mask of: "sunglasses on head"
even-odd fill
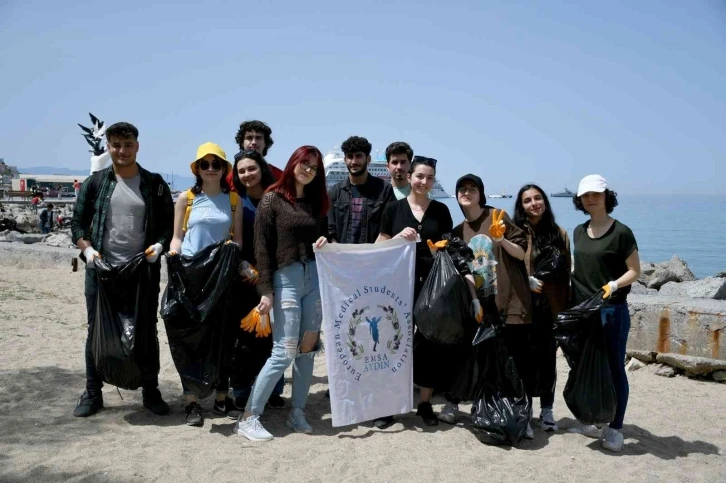
[[[213,171],[218,171],[222,169],[222,164],[220,160],[216,159],[210,163],[210,162],[206,160],[202,160],[198,161],[198,165],[200,169],[200,170],[205,171],[210,169],[210,166]]]
[[[435,169],[437,164],[437,160],[433,158],[431,158],[420,156],[414,156],[413,160],[412,161],[412,166],[418,165],[419,164],[423,164],[431,167]]]

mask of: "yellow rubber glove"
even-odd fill
[[[610,281],[610,282],[602,287],[603,293],[604,291],[603,298],[604,299],[605,299],[609,298],[612,294],[613,293],[618,290],[618,286],[616,282],[614,281]]]
[[[492,223],[489,229],[490,235],[494,241],[499,242],[503,240],[504,235],[506,231],[506,226],[504,223],[503,219],[505,212],[504,210],[500,210],[494,209],[492,217]]]
[[[252,333],[256,328],[259,322],[260,314],[256,307],[254,308],[242,319],[240,324],[240,328],[247,332]]]
[[[441,240],[435,243],[434,243],[429,239],[427,242],[428,247],[433,250],[434,249],[440,249],[445,248],[448,244],[448,240]]]
[[[269,314],[259,316],[258,323],[256,329],[256,337],[260,338],[269,336],[271,332],[271,327]]]

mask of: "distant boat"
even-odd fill
[[[503,188],[502,191],[500,194],[491,194],[487,196],[490,198],[495,199],[508,198],[512,198],[512,195],[508,194],[506,194],[506,192]]]
[[[570,198],[576,194],[565,187],[563,191],[555,193],[551,193],[550,197],[557,197]]]

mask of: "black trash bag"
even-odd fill
[[[481,325],[474,342],[481,346],[482,368],[480,380],[477,385],[478,394],[472,406],[472,427],[477,439],[486,444],[507,444],[515,446],[523,439],[531,419],[531,406],[528,400],[523,382],[518,373],[514,359],[509,354],[504,339],[503,324],[488,326]]]
[[[471,318],[470,309],[470,295],[465,281],[456,268],[449,253],[445,250],[439,250],[436,256],[431,270],[425,281],[414,307],[413,316],[418,330],[427,340],[444,344],[458,344],[464,340],[466,321]]]
[[[559,278],[566,266],[566,253],[564,256],[559,249],[551,245],[545,247],[540,251],[535,260],[535,271],[533,275],[536,278],[542,281],[551,281]]]
[[[172,358],[183,382],[189,391],[200,399],[210,395],[219,381],[222,363],[228,357],[224,352],[230,345],[222,342],[237,335],[233,326],[239,326],[239,319],[234,320],[237,311],[231,310],[230,283],[238,276],[238,245],[221,241],[204,249],[192,257],[174,256],[167,257],[168,283],[162,302],[161,315],[164,320]]]
[[[140,253],[123,266],[113,267],[100,257],[94,261],[98,287],[95,316],[91,330],[91,351],[95,367],[103,382],[130,390],[138,389],[145,379],[159,373],[159,350],[156,327],[155,301],[150,301],[148,296],[152,281],[151,266],[146,262],[144,253]]]
[[[583,424],[602,424],[612,422],[617,408],[616,395],[612,380],[604,338],[600,309],[603,303],[601,291],[595,296],[572,309],[559,314],[555,326],[556,339],[565,343],[562,347],[571,368],[564,391],[564,399],[572,414]]]

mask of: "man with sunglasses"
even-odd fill
[[[98,283],[94,266],[95,260],[101,258],[113,266],[123,265],[142,251],[146,253],[146,260],[152,265],[150,289],[147,294],[150,316],[155,322],[159,293],[160,271],[159,256],[168,249],[173,233],[174,207],[169,187],[159,174],[149,172],[137,164],[136,159],[139,146],[137,128],[130,123],[121,122],[109,126],[106,131],[107,144],[112,163],[109,167],[95,173],[84,181],[79,191],[71,224],[73,240],[82,252],[81,258],[86,261],[85,282],[85,292],[89,330],[85,351],[86,377],[86,390],[81,397],[73,414],[78,417],[89,417],[103,407],[102,387],[103,383],[96,369],[91,352],[90,335],[91,326],[95,317]],[[144,375],[142,384],[143,405],[157,415],[167,415],[170,409],[164,401],[158,388],[158,373],[151,372]]]
[[[391,185],[380,178],[370,175],[368,169],[371,159],[372,146],[366,138],[355,136],[351,136],[341,145],[349,175],[347,179],[336,184],[329,191],[331,206],[328,218],[329,237],[331,242],[348,243],[374,243],[379,234],[382,212],[386,205],[395,199]]]

